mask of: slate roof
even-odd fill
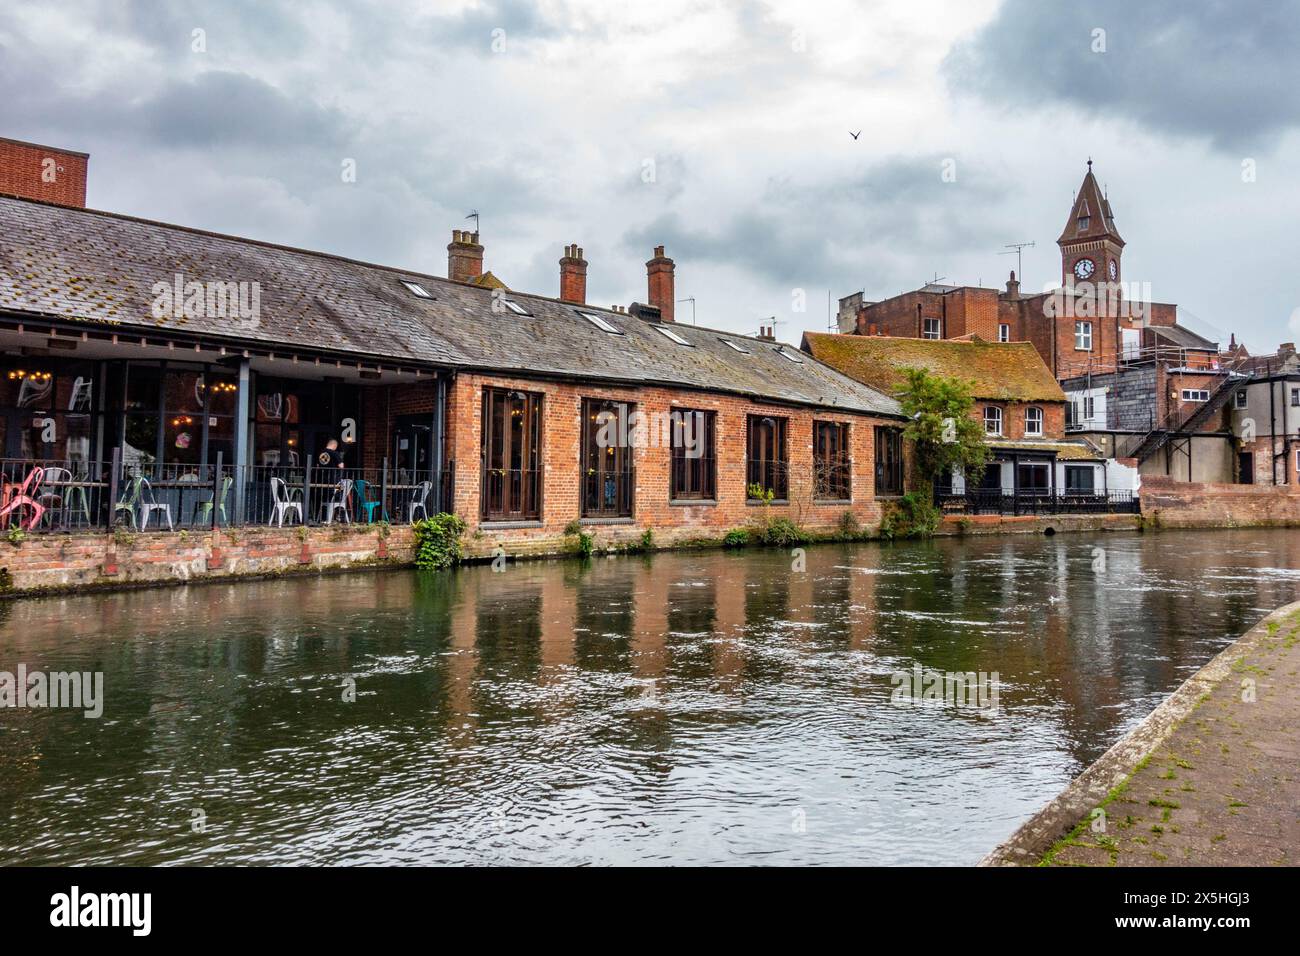
[[[568,303],[512,291],[505,294],[531,314],[522,316],[493,309],[493,296],[501,291],[348,259],[119,215],[0,196],[0,311],[196,335],[263,347],[271,345],[459,368],[712,390],[772,401],[892,415],[902,414],[896,401],[815,361],[791,362],[779,355],[776,344],[733,333],[679,324],[666,325],[692,345],[677,345],[657,331],[657,323],[593,306],[583,306],[623,332],[622,336],[601,331]],[[262,319],[251,329],[224,319],[153,317],[154,283],[171,283],[178,272],[188,281],[258,282]],[[400,283],[401,278],[420,283],[434,298],[417,298]],[[725,344],[729,339],[747,350],[742,354]]]
[[[1183,326],[1176,324],[1171,326],[1150,326],[1152,333],[1156,336],[1164,339],[1181,348],[1218,352],[1218,343],[1211,341]]]
[[[1027,342],[999,343],[965,339],[928,340],[902,337],[843,335],[809,332],[804,334],[804,349],[818,359],[864,383],[889,394],[896,394],[906,381],[906,368],[920,368],[941,376],[966,380],[973,384],[973,395],[976,399],[1008,401],[1065,402],[1065,395],[1033,345]]]
[[[1101,451],[1084,439],[1059,441],[1026,439],[1020,440],[1010,440],[989,438],[988,444],[991,448],[1001,451],[1017,451],[1051,453],[1059,460],[1094,461],[1105,461],[1105,456]]]

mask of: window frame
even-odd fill
[[[1001,407],[994,405],[985,405],[983,411],[983,422],[986,436],[995,437],[1003,437],[1003,432],[1004,415]],[[990,426],[990,422],[995,422],[995,426],[991,431]]]
[[[1091,320],[1076,320],[1074,332],[1075,348],[1076,351],[1093,351],[1093,324]]]
[[[746,499],[751,502],[762,500],[751,493],[751,487],[757,485],[765,491],[772,491],[774,502],[788,502],[788,473],[789,469],[788,438],[789,419],[783,416],[749,413],[746,417]],[[770,427],[770,439],[760,435],[759,428]],[[756,452],[766,452],[770,450],[772,454],[756,456]]]
[[[928,340],[941,340],[943,336],[942,322],[942,318],[938,317],[922,317],[922,338]],[[934,322],[934,331],[931,335],[930,326]]]
[[[878,424],[874,429],[874,444],[875,474],[874,493],[877,498],[886,497],[900,497],[904,492],[903,429]]]
[[[694,345],[683,337],[678,334],[673,330],[669,329],[662,325],[654,325],[653,327],[661,334],[676,344],[688,347],[694,347]]]
[[[1044,433],[1044,422],[1045,418],[1044,411],[1040,406],[1028,406],[1025,408],[1024,425],[1024,433],[1026,437],[1043,437]],[[1031,430],[1030,422],[1031,420],[1031,413],[1036,413],[1037,419],[1037,425],[1035,429]]]
[[[852,501],[852,475],[851,428],[849,423],[815,419],[812,424],[813,501],[846,503]]]
[[[601,449],[596,443],[603,424],[598,418],[604,414],[612,414],[625,424],[636,410],[636,403],[612,399],[584,397],[581,401],[581,420],[579,490],[580,515],[584,519],[633,518],[635,503],[635,450],[630,443],[621,443]]]
[[[1210,392],[1208,389],[1196,388],[1180,388],[1180,401],[1186,403],[1203,403],[1209,400]],[[1194,396],[1204,396],[1202,397],[1192,397]]]
[[[599,330],[608,334],[619,335],[624,335],[624,332],[616,327],[602,316],[596,313],[590,311],[578,309],[576,312]]]
[[[484,523],[529,522],[541,520],[543,509],[544,474],[543,470],[545,397],[542,393],[486,385],[482,390],[482,418],[480,432],[480,518]],[[522,435],[519,461],[531,465],[517,469],[493,466],[492,461],[496,454],[492,446],[496,436],[494,406],[497,400],[503,401],[503,427],[505,411],[511,411],[509,402],[523,401],[520,413]],[[513,428],[506,426],[501,431],[500,461],[503,466],[515,456]],[[493,509],[492,476],[493,471],[500,473],[500,509]],[[520,471],[519,481],[508,481],[506,472]]]
[[[671,411],[672,419],[669,498],[670,502],[708,503],[717,501],[716,423],[717,412],[705,409],[673,407]],[[681,439],[683,424],[689,416],[700,415],[698,427],[702,427],[704,435],[704,454],[697,457],[688,457],[686,446]]]
[[[999,323],[998,330],[998,343],[1010,343],[1010,325],[1007,323]]]
[[[1248,410],[1249,402],[1248,388],[1237,389],[1234,395],[1234,410]]]
[[[399,279],[399,281],[412,296],[427,300],[433,300],[434,296],[420,283],[413,280]]]

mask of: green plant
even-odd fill
[[[643,551],[649,551],[654,549],[654,534],[652,528],[646,528],[642,534],[640,541],[640,546]]]
[[[135,539],[135,535],[126,529],[126,527],[119,525],[113,529],[112,537],[115,545],[123,547],[129,547]]]
[[[920,368],[906,369],[907,382],[899,394],[900,405],[909,419],[903,436],[912,443],[916,477],[926,498],[930,498],[935,479],[952,473],[954,469],[967,476],[982,474],[991,455],[982,426],[970,415],[974,405],[971,383],[964,380],[933,375]]]
[[[416,566],[422,569],[437,570],[447,568],[459,563],[463,555],[460,539],[466,528],[465,522],[457,515],[443,512],[426,519],[419,519],[413,526],[416,543]]]
[[[750,533],[749,529],[743,528],[735,528],[726,532],[723,541],[724,548],[742,548],[747,546],[750,541]]]
[[[808,533],[789,519],[783,517],[770,520],[760,528],[756,537],[759,544],[768,546],[785,547],[807,543],[810,539]]]
[[[375,523],[377,535],[380,539],[386,539],[390,537],[391,533],[391,523],[387,520],[381,520]]]
[[[837,531],[837,536],[840,540],[849,541],[857,539],[861,533],[860,525],[852,511],[847,510],[841,514],[838,524]]]
[[[5,535],[10,544],[15,547],[19,547],[25,539],[26,534],[19,524],[12,524]]]
[[[923,538],[932,536],[939,525],[941,514],[931,501],[928,492],[915,491],[907,494],[898,499],[885,504],[879,531],[881,537],[888,539],[911,537]]]

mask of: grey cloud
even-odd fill
[[[1097,118],[1119,117],[1161,132],[1208,138],[1217,148],[1243,150],[1300,124],[1300,103],[1293,94],[1300,81],[1300,13],[1294,0],[1214,0],[1190,4],[1182,0],[1095,0],[1089,3],[1044,3],[1039,0],[1007,0],[989,25],[951,51],[943,66],[952,89],[974,93],[1007,107],[1049,108],[1063,102]],[[1093,52],[1093,30],[1105,30],[1105,53]]]

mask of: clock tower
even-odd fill
[[[1118,282],[1122,280],[1121,260],[1124,243],[1116,228],[1112,211],[1092,172],[1092,160],[1088,159],[1088,170],[1078,191],[1067,223],[1057,243],[1061,251],[1063,284],[1068,287],[1085,282],[1095,285],[1106,282]]]

